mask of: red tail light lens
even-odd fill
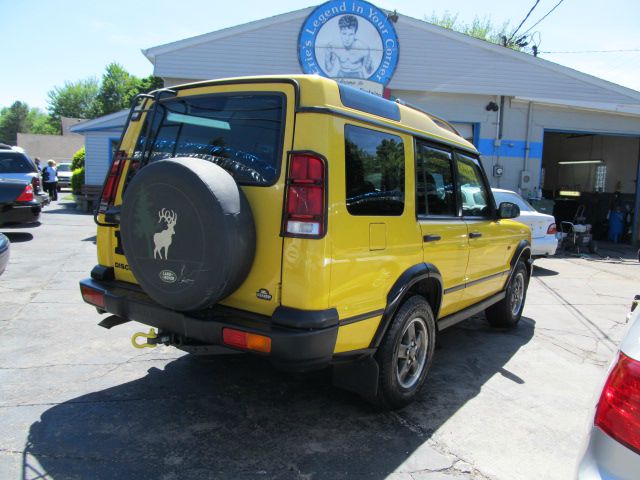
[[[34,192],[33,188],[31,184],[27,184],[24,189],[22,193],[17,197],[16,201],[19,202],[30,202],[34,200]]]
[[[121,150],[116,153],[108,175],[105,181],[99,207],[98,213],[104,214],[110,206],[112,206],[115,201],[118,185],[123,168],[126,156],[126,152]]]
[[[269,337],[228,328],[223,328],[223,343],[230,346],[238,348],[256,351],[264,353],[270,353],[271,349],[271,340]]]
[[[640,362],[620,353],[616,364],[610,373],[605,385],[596,411],[595,424],[606,433],[635,452],[640,454]]]
[[[288,236],[298,236],[312,238],[321,238],[325,232],[326,198],[325,185],[325,162],[321,158],[307,154],[294,154],[291,159],[288,176],[283,227],[283,235]]]
[[[84,285],[81,285],[81,293],[84,301],[90,304],[103,309],[105,308],[104,292],[90,288]]]
[[[553,223],[549,225],[547,232],[547,234],[554,234],[554,236],[557,232],[556,224],[554,223]]]

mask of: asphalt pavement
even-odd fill
[[[627,327],[625,317],[640,280],[640,264],[624,249],[608,251],[609,256],[549,258],[537,261],[522,321],[513,331],[491,330],[481,315],[441,333],[432,370],[418,402],[396,413],[378,413],[355,395],[333,388],[326,371],[304,376],[278,372],[261,360],[245,355],[198,358],[168,347],[137,350],[130,345],[130,336],[146,327],[129,323],[108,331],[96,325],[102,317],[80,299],[78,284],[96,263],[95,228],[91,215],[78,212],[71,201],[63,200],[45,208],[39,228],[0,229],[12,239],[11,260],[0,281],[0,479],[71,478],[111,479],[256,478],[433,480],[438,479],[566,479],[572,476],[598,390],[610,360]]]

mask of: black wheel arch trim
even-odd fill
[[[513,255],[511,259],[510,264],[511,270],[509,274],[509,278],[505,285],[505,289],[512,277],[516,267],[516,266],[524,254],[528,257],[525,263],[528,273],[530,279],[532,273],[533,261],[533,257],[531,251],[531,246],[529,240],[524,239],[519,242]]]
[[[413,266],[403,272],[391,288],[387,296],[387,303],[381,320],[377,330],[372,340],[370,347],[377,349],[388,328],[393,317],[412,287],[419,282],[426,279],[434,279],[437,283],[439,289],[436,300],[436,304],[432,306],[434,319],[437,319],[442,300],[443,292],[443,286],[442,275],[436,266],[430,263],[421,263]]]

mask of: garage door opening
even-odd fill
[[[640,156],[640,137],[591,133],[551,132],[545,130],[542,163],[542,187],[544,197],[555,200],[554,213],[557,222],[568,221],[576,222],[576,216],[584,216],[584,223],[591,224],[596,240],[631,243],[634,231],[638,167]]]

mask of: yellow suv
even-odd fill
[[[445,121],[397,101],[393,102],[321,77],[301,75],[226,79],[178,86],[137,97],[131,111],[96,212],[98,264],[80,285],[83,300],[112,315],[100,323],[107,328],[133,320],[159,329],[146,341],[174,346],[190,352],[212,352],[222,347],[250,351],[269,358],[277,367],[299,371],[332,367],[335,385],[355,391],[383,408],[398,408],[415,399],[432,362],[437,332],[484,310],[491,325],[510,328],[520,320],[531,270],[530,230],[512,219],[520,213],[516,204],[504,203],[497,208],[476,150]]]

